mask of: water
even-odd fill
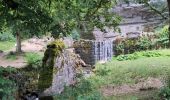
[[[109,40],[105,40],[101,41],[95,41],[93,42],[94,50],[94,55],[96,63],[98,61],[106,61],[111,60],[111,59],[113,55],[113,41]]]

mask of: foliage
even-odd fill
[[[116,27],[120,21],[120,17],[108,11],[115,5],[116,1],[117,0],[105,0],[107,1],[99,0],[92,0],[88,1],[84,0],[70,0],[72,1],[64,0],[60,1],[56,0],[48,0],[38,1],[32,0],[27,1],[23,0],[17,1],[11,0],[10,4],[7,0],[1,0],[0,4],[0,8],[2,13],[0,15],[0,20],[1,26],[13,27],[11,28],[14,33],[18,31],[24,33],[29,33],[27,34],[22,34],[25,35],[29,35],[31,36],[37,34],[35,35],[40,35],[46,31],[51,32],[55,36],[53,37],[57,37],[61,34],[60,33],[64,35],[70,34],[72,30],[76,28],[76,29],[83,30],[84,32],[88,30],[93,30],[94,26],[98,27],[99,28],[103,28],[103,26],[111,26]],[[100,18],[104,18],[106,20],[101,21]]]
[[[53,67],[54,65],[55,58],[60,55],[61,52],[65,49],[65,45],[63,41],[58,39],[54,41],[47,45],[47,48],[44,54],[43,61],[43,65],[45,66],[46,65],[48,60],[50,59],[50,61],[48,63],[48,67]]]
[[[160,94],[159,94],[162,100],[169,100],[170,98],[170,88],[169,87],[165,87],[160,90]]]
[[[111,70],[109,69],[106,68],[108,67],[103,67],[97,70],[96,71],[96,75],[103,76],[108,75]]]
[[[15,40],[14,36],[10,33],[0,33],[0,41],[14,41]]]
[[[69,99],[76,100],[102,100],[102,96],[98,91],[97,92],[93,86],[93,84],[88,80],[82,77],[80,78],[79,79],[78,83],[73,86],[69,87],[65,87],[64,92],[62,94],[58,95],[55,96],[56,99],[63,100],[71,100]]]
[[[162,56],[159,52],[155,52],[147,51],[149,52],[144,52],[143,51],[142,56],[149,57],[158,57]]]
[[[116,44],[115,49],[116,55],[123,54],[124,54],[124,51],[125,47],[124,43],[121,42],[121,43]]]
[[[165,77],[165,85],[160,91],[159,96],[164,100],[169,100],[170,98],[170,75],[168,71],[167,74]]]
[[[144,51],[140,52],[136,52],[132,54],[120,55],[115,58],[119,61],[129,60],[133,60],[138,59],[142,57],[158,57],[163,56],[162,54],[157,51]],[[166,55],[164,56],[169,56],[170,55]]]
[[[9,60],[16,60],[17,59],[17,55],[13,54],[8,54],[5,58]]]
[[[61,40],[56,40],[47,45],[47,49],[51,49],[49,48],[53,49],[54,53],[54,56],[57,56],[64,50],[65,46],[64,42]],[[51,53],[52,53],[52,52],[51,51]]]
[[[130,60],[134,60],[138,58],[139,57],[135,54],[128,54],[126,55],[119,55],[116,59],[119,61]]]
[[[3,100],[8,100],[6,99],[14,100],[14,95],[15,97],[14,93],[16,92],[16,85],[14,81],[10,75],[11,74],[15,72],[16,72],[16,70],[12,68],[6,68],[0,67],[0,99]]]
[[[35,0],[29,1],[24,1],[26,0],[17,1],[11,0],[11,2],[10,2],[7,0],[1,0],[0,5],[1,5],[0,7],[2,14],[1,12],[0,18],[1,26],[4,26],[8,28],[11,28],[13,33],[19,32],[23,33],[22,35],[32,35],[34,34],[39,35],[48,29],[47,27],[49,24],[51,20],[50,16],[48,16],[48,11],[44,9],[40,3],[40,1],[33,1]],[[3,28],[1,27],[0,27],[1,30]],[[28,33],[29,34],[23,34],[26,33]]]
[[[94,72],[95,74],[90,77],[90,81],[94,84],[95,87],[99,88],[102,86],[109,85],[113,85],[113,86],[117,85],[126,84],[134,84],[138,82],[142,78],[154,77],[158,77],[165,76],[165,73],[170,71],[170,67],[169,69],[170,64],[169,62],[170,58],[168,55],[170,54],[170,50],[156,50],[150,52],[157,52],[162,55],[158,57],[147,57],[143,56],[143,52],[139,53],[142,57],[139,57],[139,59],[133,60],[129,60],[119,61],[115,59],[114,59],[111,61],[104,64],[97,64]],[[102,75],[97,72],[102,72],[105,67],[107,72],[107,70],[111,70],[102,76]]]
[[[127,54],[132,53],[136,51],[151,50],[155,49],[166,48],[168,47],[169,40],[168,37],[169,39],[168,31],[169,33],[168,28],[170,26],[166,25],[162,28],[157,28],[154,34],[149,34],[149,33],[145,35],[143,35],[137,39],[133,40],[129,39],[125,39],[124,41],[117,44],[116,44],[115,48],[116,52],[116,55],[125,54]],[[125,56],[125,60],[127,58],[128,60],[128,57]]]
[[[157,43],[162,47],[167,47],[169,42],[168,36],[169,38],[168,31],[169,33],[168,27],[170,26],[166,25],[163,27],[163,28],[158,31],[157,32],[158,40],[157,38]]]
[[[0,50],[4,51],[9,50],[15,46],[15,42],[13,41],[0,41]]]
[[[42,55],[35,53],[26,53],[25,55],[25,59],[27,62],[28,66],[37,67],[39,64],[40,66],[40,64],[42,60]]]
[[[149,37],[148,36],[144,36],[142,37],[141,37],[137,43],[137,45],[140,51],[141,50],[147,50],[151,48],[152,47],[152,43],[153,43]]]
[[[76,29],[74,29],[71,34],[71,37],[75,40],[79,40],[80,39],[80,35]]]

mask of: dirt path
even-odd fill
[[[46,39],[31,38],[31,39],[26,40],[22,42],[22,51],[23,49],[24,53],[31,52],[35,52],[37,53],[44,52],[46,48],[46,45],[51,41]],[[24,55],[23,54],[19,55],[16,55],[16,59],[12,60],[8,59],[6,59],[7,55],[12,51],[13,53],[15,50],[15,48],[12,49],[7,51],[6,51],[2,53],[0,53],[0,66],[1,66],[5,67],[10,66],[14,67],[19,68],[26,66],[27,63],[26,62],[24,58]]]
[[[160,79],[156,78],[149,77],[147,80],[142,80],[142,81],[138,83],[133,85],[129,85],[125,84],[120,86],[114,86],[110,85],[104,86],[100,89],[103,95],[106,96],[114,96],[127,94],[132,93],[136,93],[144,91],[149,91],[147,90],[151,91],[149,90],[160,89],[162,86],[163,88],[163,83]]]
[[[23,56],[19,55],[15,57],[17,58],[15,60],[7,59],[6,60],[7,54],[8,53],[1,53],[0,56],[0,66],[6,67],[10,66],[11,67],[20,68],[26,66],[26,61],[25,61]]]

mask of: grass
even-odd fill
[[[149,90],[151,91],[143,91],[135,93],[125,94],[125,95],[111,96],[105,98],[105,100],[160,100],[158,99],[159,97],[158,98],[159,91],[153,90]]]
[[[17,55],[13,54],[15,55],[11,55],[9,53],[6,57],[6,59],[11,60],[17,60]]]
[[[115,86],[125,84],[134,84],[139,82],[142,77],[142,79],[146,79],[149,77],[157,77],[155,78],[165,77],[170,70],[170,50],[166,49],[167,50],[161,50],[145,51],[148,52],[156,52],[160,54],[160,56],[153,57],[141,56],[140,56],[136,59],[130,60],[126,60],[120,61],[115,58],[117,57],[114,57],[111,61],[104,64],[96,64],[96,67],[94,71],[95,72],[88,80],[92,83],[95,88],[100,89],[100,87],[104,86],[111,85]],[[121,95],[122,99],[116,99],[121,97],[117,96],[115,96],[107,97],[106,100],[138,100],[138,97],[141,98],[145,96],[139,96],[141,95],[140,93],[136,95],[134,94],[133,94],[122,96]],[[140,53],[142,52],[137,52]],[[145,99],[140,99],[143,100]]]
[[[149,58],[141,58],[134,60],[120,61],[114,60],[105,64],[97,64],[96,69],[97,76],[96,74],[91,77],[92,79],[98,86],[110,84],[114,85],[129,84],[137,83],[139,78],[156,77],[160,77],[164,75],[168,72],[170,72],[170,57],[153,57]],[[104,72],[108,72],[104,74],[103,74]]]
[[[149,77],[159,77],[157,78],[163,77],[167,74],[166,73],[170,72],[170,50],[166,49],[168,50],[160,50],[146,51],[145,53],[141,52],[136,52],[140,55],[141,54],[147,54],[151,52],[156,52],[160,54],[159,56],[140,56],[139,55],[137,59],[118,61],[115,56],[111,61],[104,64],[96,64],[96,67],[92,76],[84,80],[89,82],[87,86],[83,84],[84,85],[79,85],[80,83],[73,87],[69,87],[61,94],[57,96],[56,97],[55,95],[56,99],[60,98],[60,100],[70,100],[67,98],[72,97],[74,97],[74,100],[123,100],[158,100],[158,98],[159,90],[151,90],[139,92],[135,93],[125,94],[114,96],[103,97],[103,95],[96,94],[100,91],[99,89],[104,86],[111,85],[115,86],[125,84],[134,84],[139,82],[142,77],[142,79],[146,79]],[[81,89],[84,93],[79,92]],[[100,98],[93,98],[97,96],[96,95]],[[89,92],[90,95],[85,94]],[[82,90],[86,90],[86,93],[84,91]],[[75,94],[76,96],[78,98],[75,98]],[[87,88],[90,86],[90,89]],[[132,56],[135,54],[131,54]],[[154,53],[153,53],[151,54],[156,54]],[[83,82],[81,83],[86,83],[84,82]]]
[[[39,53],[29,52],[24,55],[24,59],[25,59],[28,65],[34,67],[32,66],[36,66],[42,61],[43,55],[44,54]]]
[[[0,50],[5,51],[12,49],[15,45],[15,41],[0,41]]]

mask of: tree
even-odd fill
[[[65,37],[68,33],[69,35],[73,29],[75,29],[79,30],[84,33],[87,33],[93,30],[94,26],[103,29],[104,26],[111,26],[116,27],[120,21],[120,17],[115,14],[111,13],[110,10],[114,5],[116,2],[116,0],[0,0],[0,23],[13,29],[13,31],[15,34],[17,38],[17,52],[21,52],[21,47],[20,36],[27,35],[31,36],[36,34],[37,35],[44,34],[42,33],[48,32],[52,32],[56,38],[57,37],[62,33]]]
[[[33,1],[22,0],[17,2],[13,0],[1,0],[0,5],[0,18],[1,26],[4,25],[8,27],[12,28],[14,34],[15,34],[17,42],[16,52],[20,53],[21,51],[21,35],[31,35],[31,33],[34,34],[39,34],[47,29],[47,25],[53,20],[48,16],[48,12],[41,7],[40,3],[39,3],[36,1],[31,0]]]
[[[170,46],[170,0],[165,1],[167,0],[163,1],[165,0],[156,0],[155,4],[156,4],[157,7],[159,7],[159,9],[154,6],[148,2],[151,0],[138,0],[140,1],[136,0],[131,0],[136,2],[140,3],[138,2],[143,3],[146,5],[152,10],[163,18],[163,19],[167,20],[168,18],[169,28],[169,40],[168,38],[169,42],[169,48]],[[168,17],[163,13],[167,11],[167,7],[168,9],[169,16]],[[163,2],[164,2],[164,4],[160,3]],[[167,6],[166,4],[167,2]]]
[[[168,20],[169,24],[169,33],[168,31],[169,35],[169,48],[170,46],[170,0],[167,0],[169,12],[169,22]]]

